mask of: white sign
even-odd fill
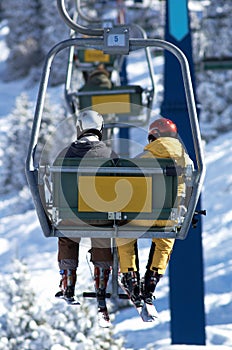
[[[108,46],[115,47],[119,46],[120,47],[125,47],[126,43],[125,38],[125,34],[109,34],[108,37],[108,43],[107,41]]]

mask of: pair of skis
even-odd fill
[[[154,305],[146,302],[147,301],[142,301],[141,305],[139,306],[137,306],[132,300],[132,302],[138,313],[144,322],[153,322],[157,321],[158,317],[158,314],[156,309]]]
[[[127,288],[124,286],[119,277],[118,282],[120,287],[126,294],[130,300],[141,318],[144,322],[153,322],[157,321],[158,317],[158,313],[153,303],[152,303],[150,299],[149,301],[141,296],[141,300],[137,301],[132,298]]]

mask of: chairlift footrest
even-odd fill
[[[128,295],[123,293],[119,293],[118,295],[119,299],[129,299]]]
[[[97,293],[95,292],[83,292],[83,297],[95,298],[97,297]],[[105,298],[110,298],[111,296],[111,294],[110,293],[106,293],[105,296]]]

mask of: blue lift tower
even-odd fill
[[[203,265],[202,240],[202,229],[200,217],[196,228],[191,228],[186,239],[183,242],[177,239],[169,266],[170,282],[171,329],[172,344],[186,344],[205,345],[205,323],[204,300]],[[174,56],[165,50],[164,85],[164,99],[161,108],[161,115],[171,119],[177,124],[178,128],[179,134],[183,141],[192,160],[196,162],[193,141],[191,136],[189,120],[186,116],[187,110],[183,83],[180,65]],[[180,48],[184,53],[188,59],[194,88],[194,71],[192,55],[191,35],[189,21],[188,4],[188,0],[166,0],[166,24],[165,39]],[[200,211],[201,204],[199,200],[197,210]]]

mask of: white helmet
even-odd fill
[[[103,119],[102,115],[97,112],[93,110],[85,110],[87,111],[82,111],[79,115],[77,119],[76,128],[77,126],[77,135],[78,139],[86,133],[91,133],[96,134],[99,138],[101,141],[102,135],[103,123]]]

